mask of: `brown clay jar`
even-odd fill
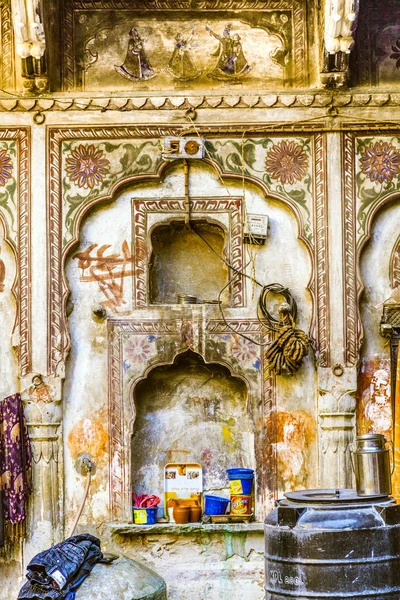
[[[190,511],[190,507],[179,506],[175,506],[173,512],[174,519],[177,525],[178,524],[187,524],[189,520]]]
[[[189,523],[190,522],[199,522],[201,518],[202,512],[202,511],[201,507],[196,506],[194,507],[190,507]]]

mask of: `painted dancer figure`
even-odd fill
[[[196,66],[191,55],[191,49],[195,47],[192,43],[193,37],[195,33],[194,29],[191,35],[188,39],[184,39],[182,32],[177,34],[175,40],[175,47],[167,69],[168,73],[175,79],[182,81],[188,81],[194,79],[202,73]]]
[[[206,26],[206,30],[219,41],[219,49],[211,56],[218,56],[218,61],[216,67],[208,76],[217,79],[236,79],[242,77],[248,73],[251,69],[244,55],[240,37],[238,33],[231,35],[231,25],[227,25],[221,37]]]
[[[146,80],[157,76],[148,59],[143,45],[143,41],[136,28],[132,28],[129,33],[130,37],[126,57],[124,62],[121,66],[114,65],[115,70],[123,77],[132,81],[139,80]]]

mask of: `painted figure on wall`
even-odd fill
[[[235,79],[240,78],[247,74],[251,69],[244,55],[240,36],[236,33],[231,36],[231,25],[227,25],[223,32],[222,36],[219,36],[206,25],[206,30],[219,41],[219,48],[211,55],[219,58],[216,67],[208,76],[217,79]]]
[[[130,37],[128,44],[128,48],[125,60],[123,64],[119,66],[117,65],[114,66],[115,70],[123,77],[131,81],[152,79],[156,74],[151,65],[145,51],[142,38],[140,36],[136,28],[132,28],[129,33]]]
[[[197,68],[191,54],[191,49],[195,47],[193,40],[197,32],[197,29],[195,25],[189,38],[185,39],[183,33],[178,33],[175,38],[175,47],[167,69],[168,73],[175,79],[181,81],[189,81],[198,77],[202,73]]]
[[[391,393],[390,376],[388,371],[384,369],[379,369],[374,372],[368,389],[365,390],[362,397],[362,403],[364,406],[364,423],[366,432],[377,433],[383,434],[388,440],[392,439],[393,431],[393,424],[391,400]]]

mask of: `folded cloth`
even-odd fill
[[[14,524],[22,523],[26,517],[26,501],[31,488],[31,448],[20,395],[17,393],[0,401],[0,479],[3,491],[3,505],[4,521],[8,521]]]
[[[21,589],[17,600],[75,600],[75,591],[90,573],[94,565],[98,562],[108,563],[112,560],[105,559],[100,549],[100,540],[89,534],[81,534],[69,538],[47,550],[36,555],[27,566],[27,575],[28,580]]]

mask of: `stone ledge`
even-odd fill
[[[249,523],[235,523],[209,524],[191,523],[183,525],[164,523],[157,523],[153,525],[136,525],[132,523],[109,523],[107,526],[111,534],[135,536],[156,534],[155,535],[165,534],[168,535],[186,535],[206,533],[208,534],[231,533],[240,533],[244,534],[257,532],[264,533],[264,523],[258,522],[253,522]]]

